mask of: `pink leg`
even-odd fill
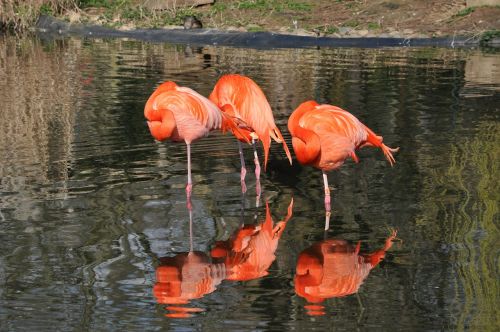
[[[261,170],[255,143],[255,140],[252,139],[252,144],[254,152],[255,173],[256,179],[256,188],[257,196],[260,197],[261,193],[260,174],[260,173]]]
[[[192,208],[191,199],[192,187],[191,168],[191,152],[190,145],[191,144],[187,143],[187,148],[188,168],[188,180],[186,188],[187,204],[188,209],[191,210]]]
[[[327,211],[331,211],[330,198],[330,190],[328,186],[328,180],[327,175],[324,171],[323,173],[324,188],[325,196],[325,210]]]
[[[246,184],[245,182],[246,170],[243,152],[242,145],[240,141],[238,141],[239,155],[240,155],[241,169],[240,182],[241,180],[242,193],[245,193],[247,190]]]

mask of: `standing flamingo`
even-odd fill
[[[145,106],[144,112],[152,136],[159,141],[169,139],[175,142],[184,141],[187,146],[188,172],[188,179],[186,189],[188,209],[191,207],[192,180],[191,175],[191,143],[196,140],[205,136],[212,130],[229,128],[234,132],[238,132],[238,125],[234,119],[229,116],[224,114],[218,107],[209,100],[188,87],[181,87],[172,81],[167,81],[160,85],[149,98]]]
[[[292,162],[291,155],[284,139],[280,131],[275,124],[273,114],[270,106],[265,95],[258,85],[251,79],[245,76],[234,74],[229,74],[221,77],[216,84],[209,98],[225,112],[244,121],[249,126],[248,130],[240,130],[242,133],[232,133],[238,138],[238,142],[241,165],[241,175],[242,193],[246,192],[245,178],[246,170],[241,141],[247,142],[251,139],[254,152],[257,197],[261,192],[260,185],[260,165],[255,144],[256,140],[261,140],[264,148],[264,169],[266,169],[271,141],[271,137],[277,142],[282,144],[291,165]]]
[[[327,214],[325,230],[329,228],[330,200],[330,190],[328,186],[327,172],[341,167],[347,158],[351,157],[355,162],[360,162],[354,151],[364,146],[372,146],[381,148],[391,166],[396,162],[392,154],[400,148],[391,148],[382,143],[383,138],[377,135],[350,113],[338,107],[326,104],[320,105],[314,101],[308,101],[303,103],[293,112],[288,121],[288,127],[292,137],[292,143],[297,159],[301,164],[313,166],[322,170],[324,183],[325,207]]]

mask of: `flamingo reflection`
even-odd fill
[[[364,254],[360,254],[360,241],[355,247],[344,240],[329,239],[316,243],[302,252],[299,256],[296,268],[296,275],[294,280],[296,293],[300,296],[305,298],[310,304],[306,306],[309,315],[321,315],[325,314],[323,305],[318,305],[326,299],[334,297],[341,297],[353,294],[358,292],[359,288],[370,272],[385,256],[386,251],[390,249],[395,238],[398,232],[394,231],[386,240],[383,248],[372,253]]]
[[[192,313],[203,311],[203,309],[185,306],[191,300],[200,298],[215,291],[217,286],[222,282],[226,275],[226,269],[224,263],[212,263],[211,257],[205,253],[193,250],[192,233],[193,218],[191,209],[189,209],[189,227],[190,251],[186,252],[180,253],[173,257],[166,257],[160,258],[160,265],[156,270],[156,283],[153,288],[153,293],[158,303],[169,305],[165,308],[170,312],[165,316],[176,318],[187,318],[192,316]]]
[[[269,209],[268,203],[266,201],[266,218],[264,222],[256,225],[244,225],[239,229],[235,233],[229,240],[216,242],[215,246],[211,252],[213,258],[223,259],[227,273],[226,280],[243,281],[259,278],[268,275],[268,270],[270,266],[276,258],[275,254],[280,238],[284,231],[287,223],[292,216],[293,202],[293,198],[288,207],[287,214],[283,220],[274,225]]]
[[[165,257],[160,259],[161,264],[156,271],[156,283],[154,286],[153,291],[158,303],[170,305],[165,308],[170,311],[166,316],[180,318],[191,317],[191,313],[196,312],[203,311],[203,309],[184,306],[191,300],[200,298],[215,291],[216,288],[221,282],[225,278],[226,272],[224,264],[212,264],[211,259],[208,255],[202,252],[194,251],[181,253],[173,257]]]

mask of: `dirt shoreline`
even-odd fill
[[[123,30],[94,25],[72,24],[49,16],[41,15],[35,27],[36,32],[44,36],[56,37],[65,36],[74,36],[96,38],[128,38],[156,42],[167,42],[180,44],[207,45],[218,45],[257,48],[293,48],[316,47],[364,47],[368,48],[379,47],[420,47],[424,46],[441,47],[476,47],[480,45],[481,39],[467,36],[439,37],[431,38],[408,38],[380,36],[376,37],[353,37],[349,38],[327,37],[319,37],[269,32],[246,32],[212,29],[197,29],[185,30],[180,26],[167,29],[139,29]],[[481,46],[494,47],[500,47],[500,38],[492,38]]]

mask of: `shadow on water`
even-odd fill
[[[64,38],[56,40],[20,39],[2,35],[0,39],[0,234],[0,325],[4,331],[39,330],[115,330],[142,331],[146,329],[202,330],[326,330],[334,325],[340,329],[389,329],[395,326],[409,330],[469,330],[496,331],[498,324],[498,193],[500,55],[476,50],[428,48],[363,49],[257,49],[159,44],[126,40]],[[272,145],[267,172],[262,176],[263,200],[268,201],[274,220],[283,220],[293,195],[293,218],[278,228],[269,226],[265,206],[256,206],[254,198],[241,198],[237,142],[229,135],[214,134],[193,144],[193,248],[189,247],[189,222],[185,203],[186,150],[183,144],[153,143],[143,117],[144,102],[159,83],[169,79],[208,95],[220,75],[235,72],[250,76],[263,88],[274,111],[276,122],[288,143],[287,120],[293,109],[307,98],[344,107],[393,145],[402,147],[391,169],[378,151],[360,150],[360,164],[348,163],[328,176],[332,188],[332,212],[329,232],[323,233],[324,210],[321,172],[295,163],[290,168],[279,145]],[[387,237],[387,225],[396,228],[404,243],[393,247],[384,264],[370,271],[358,290],[364,310],[360,320],[357,295],[326,298],[316,310],[326,315],[310,317],[316,306],[304,311],[305,299],[294,291],[297,264],[305,248],[331,247],[328,241],[346,241],[342,246],[368,272],[369,257]],[[152,288],[166,280],[173,295],[201,284],[199,295],[184,295],[184,303],[158,304]],[[165,319],[165,313],[192,315],[190,319]],[[248,192],[256,192],[251,170],[247,175]],[[189,279],[196,270],[208,271],[207,278]],[[247,159],[251,159],[251,149],[245,149]],[[362,242],[358,254],[355,244]]]

